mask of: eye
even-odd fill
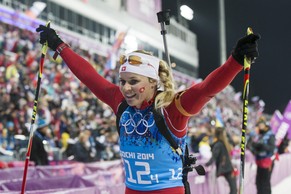
[[[124,80],[119,80],[119,84],[121,85],[125,85],[126,81]]]
[[[138,81],[140,80],[133,79],[128,82],[130,85],[134,85],[140,82]]]

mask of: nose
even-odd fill
[[[130,84],[126,82],[123,87],[124,92],[125,91],[127,91],[131,90],[131,85]]]

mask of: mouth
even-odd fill
[[[131,99],[135,97],[136,95],[137,94],[134,94],[130,95],[125,95],[126,100],[127,99]]]

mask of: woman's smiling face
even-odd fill
[[[140,108],[144,101],[150,101],[153,97],[155,93],[156,89],[156,82],[154,81],[149,81],[152,80],[147,77],[133,73],[127,72],[122,72],[124,73],[120,73],[119,83],[120,87],[120,90],[125,98],[125,99],[130,106],[135,106],[136,108]]]

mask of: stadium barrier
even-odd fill
[[[45,193],[74,194],[85,193],[100,194],[104,193],[115,194],[124,194],[124,177],[122,165],[120,159],[115,161],[97,162],[84,164],[84,163],[65,161],[60,161],[48,166],[30,166],[28,171],[26,191],[27,194]],[[215,177],[215,167],[208,169],[206,176],[199,176],[194,172],[189,174],[189,179],[191,190],[198,194],[208,193],[209,194],[223,194],[229,192],[228,184],[223,177]],[[0,170],[0,193],[9,194],[19,193],[21,189],[21,185],[23,173],[23,166],[21,166],[21,162],[18,162],[17,167],[8,168]],[[272,176],[272,186],[274,186],[285,178],[291,175],[291,154],[283,154],[275,163]],[[255,180],[256,170],[256,166],[254,162],[247,162],[245,168],[245,178],[244,182],[245,186],[245,193],[252,194],[256,194]]]

